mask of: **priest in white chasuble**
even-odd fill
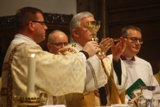
[[[70,93],[83,93],[85,84],[86,72],[86,59],[90,57],[100,50],[97,43],[93,41],[87,43],[81,51],[75,54],[71,55],[61,56],[63,55],[54,55],[45,51],[43,51],[41,47],[37,44],[45,39],[47,27],[45,23],[42,11],[36,8],[32,7],[25,7],[18,10],[15,16],[16,21],[16,25],[18,32],[15,36],[10,45],[7,51],[4,61],[2,72],[2,81],[1,98],[1,102],[0,107],[15,107],[16,105],[14,101],[14,96],[22,97],[26,97],[27,91],[28,72],[28,68],[29,58],[31,54],[35,54],[36,63],[34,80],[35,84],[35,92],[33,92],[31,97],[39,97],[40,93],[44,93],[48,95],[47,104],[53,105],[53,96],[58,96]]]
[[[66,103],[67,107],[87,107],[102,106],[106,106],[109,101],[107,100],[108,94],[108,93],[105,88],[106,84],[108,84],[108,79],[110,76],[111,75],[106,75],[106,69],[107,71],[107,72],[111,72],[112,59],[111,61],[105,54],[108,51],[107,50],[111,48],[113,44],[113,39],[109,38],[106,38],[104,42],[99,44],[100,45],[104,45],[101,47],[101,51],[105,52],[104,53],[104,54],[100,55],[97,54],[87,59],[87,71],[86,75],[87,77],[85,81],[86,82],[85,86],[85,90],[83,94],[75,94],[75,93],[67,95],[64,96],[63,99],[59,97],[58,99],[58,103]],[[78,51],[82,49],[87,42],[92,40],[92,36],[93,36],[91,31],[89,31],[86,25],[87,22],[94,22],[95,20],[93,15],[89,12],[80,12],[73,17],[70,24],[70,29],[71,35],[74,41],[70,44],[70,48],[71,47],[78,52]],[[104,59],[105,59],[106,63],[105,64],[105,70],[104,68],[101,60]],[[117,87],[114,87],[115,91],[117,91]],[[117,96],[119,96],[119,93],[118,92],[115,94],[118,94]],[[103,89],[102,92],[99,90]],[[102,48],[105,48],[104,51]],[[113,83],[115,82],[113,81],[112,81]],[[119,103],[121,103],[120,100]]]

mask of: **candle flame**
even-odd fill
[[[32,56],[34,59],[35,55],[36,54],[31,54],[31,58]]]

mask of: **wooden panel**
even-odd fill
[[[150,62],[153,68],[154,73],[158,72],[159,68],[158,69],[158,64],[160,56],[160,47],[159,49],[160,43],[160,1],[158,0],[151,0],[143,1],[145,0],[135,1],[132,0],[128,1],[124,1],[120,0],[122,1],[112,2],[108,3],[108,10],[106,11],[108,14],[108,35],[113,38],[118,37],[120,36],[120,32],[123,27],[126,26],[131,25],[138,26],[142,31],[142,35],[144,42],[144,43],[142,46],[141,50],[138,54],[138,56],[139,56]]]

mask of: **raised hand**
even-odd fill
[[[113,46],[111,48],[112,53],[113,57],[114,60],[117,61],[119,60],[121,55],[125,49],[126,47],[126,38],[121,37],[118,43],[117,44],[113,44]]]
[[[113,46],[113,39],[108,37],[109,38],[103,38],[101,42],[100,41],[99,45],[101,49],[101,52],[105,54],[106,54],[109,49]]]

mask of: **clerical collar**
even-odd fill
[[[122,55],[119,57],[123,60],[126,60],[135,61],[135,57],[134,56],[131,58],[129,58],[123,55]]]

